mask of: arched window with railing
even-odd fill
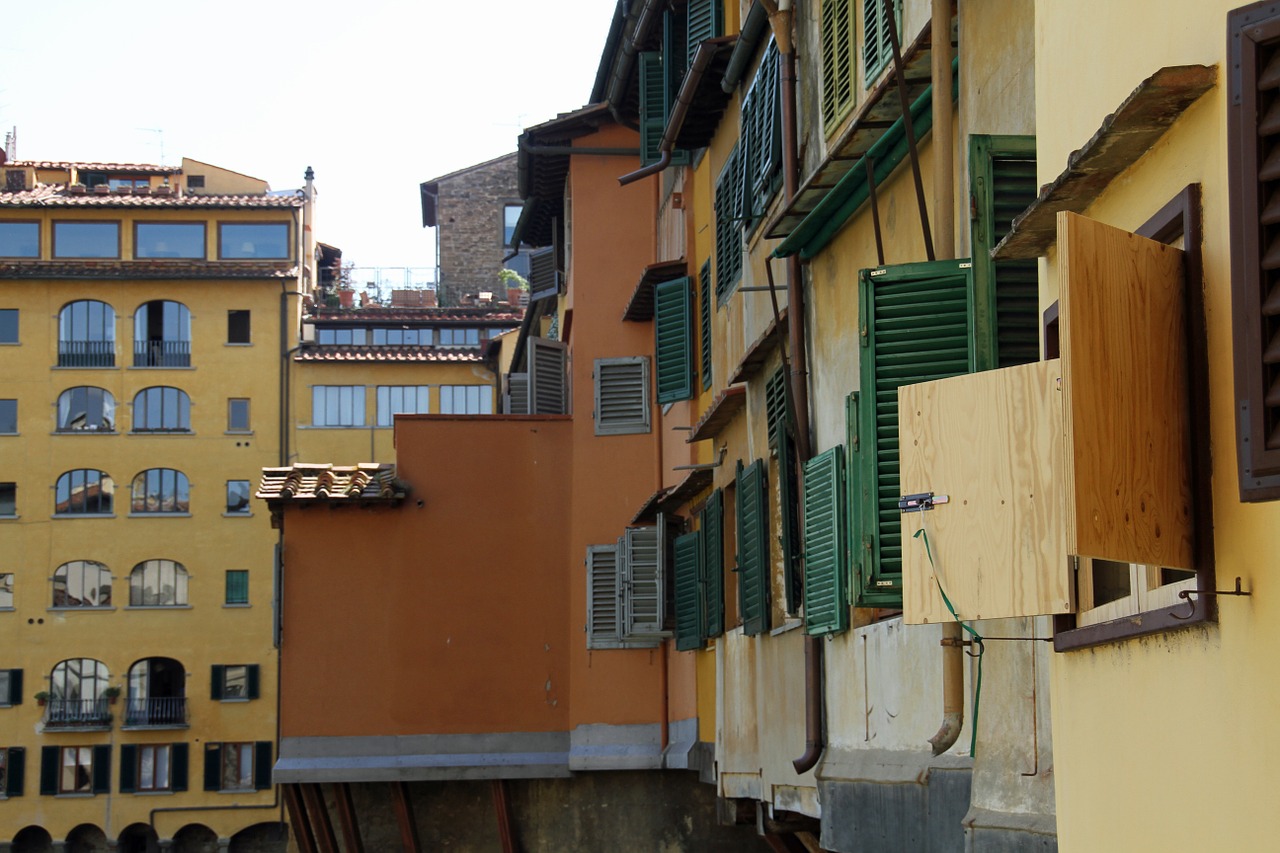
[[[106,565],[91,560],[75,560],[63,564],[56,569],[53,578],[52,606],[56,608],[101,608],[110,607],[112,603],[112,577]]]
[[[166,468],[154,468],[143,471],[136,475],[132,483],[130,512],[134,514],[183,514],[189,512],[189,480],[183,472]]]
[[[47,727],[68,726],[95,726],[110,724],[110,715],[107,707],[109,702],[105,692],[109,685],[109,670],[105,664],[95,659],[88,658],[67,659],[58,663],[51,672],[48,703],[44,722]]]
[[[177,660],[159,657],[141,659],[131,666],[128,676],[128,691],[124,726],[185,726],[187,721],[187,711],[185,699],[186,674],[183,665]]]
[[[57,432],[111,432],[115,430],[115,399],[109,391],[95,386],[78,386],[62,391],[57,402]]]
[[[166,559],[152,559],[143,562],[134,567],[130,575],[130,595],[129,606],[134,607],[180,607],[188,605],[188,572],[182,564]]]
[[[134,432],[187,432],[191,430],[190,413],[191,401],[186,392],[174,387],[156,386],[144,389],[135,395],[132,408],[132,428]]]
[[[111,477],[104,472],[94,469],[76,469],[63,473],[57,480],[55,486],[55,515],[110,515],[113,511],[114,483]]]
[[[115,311],[109,304],[96,300],[80,300],[68,304],[61,309],[59,320],[58,365],[62,367],[115,367]]]
[[[182,303],[164,300],[153,300],[140,306],[134,316],[134,367],[190,367],[191,326],[189,310]]]

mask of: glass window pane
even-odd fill
[[[12,434],[17,432],[17,399],[0,399],[0,434]]]
[[[12,608],[14,605],[14,575],[11,573],[0,573],[0,608]]]
[[[40,253],[39,248],[39,224],[34,222],[0,222],[0,257],[25,258],[38,258]]]
[[[201,223],[138,223],[135,227],[135,237],[134,258],[169,258],[202,259],[206,257],[205,225]]]
[[[224,666],[224,675],[223,696],[228,699],[247,698],[247,669],[244,665]]]
[[[119,222],[53,222],[54,258],[119,258]]]
[[[250,427],[250,400],[241,398],[234,398],[229,400],[228,429],[232,431],[248,431]]]
[[[226,485],[226,513],[231,514],[248,514],[250,510],[250,480],[227,480]]]
[[[289,245],[289,227],[287,223],[221,223],[220,228],[220,257],[226,259],[286,259],[290,258]]]
[[[19,343],[18,325],[19,315],[18,309],[9,309],[0,309],[0,343]]]

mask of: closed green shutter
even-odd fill
[[[687,276],[658,284],[655,288],[655,345],[658,403],[663,404],[693,397],[693,327],[691,314],[690,281]]]
[[[828,634],[846,630],[849,624],[844,499],[844,462],[843,447],[836,446],[806,462],[804,466],[804,587],[805,625],[807,633],[815,635]]]
[[[56,795],[58,791],[58,780],[60,765],[60,750],[58,746],[41,746],[41,765],[39,790],[41,795]]]
[[[714,200],[716,223],[715,264],[715,287],[718,300],[722,303],[732,291],[740,278],[742,261],[742,215],[740,211],[741,193],[741,144],[737,144],[731,151],[717,179]]]
[[[271,741],[257,741],[255,745],[254,768],[254,784],[255,790],[265,790],[272,787],[272,765],[273,745]]]
[[[757,635],[770,629],[768,547],[768,526],[765,469],[761,459],[744,468],[739,463],[736,492],[737,504],[737,533],[740,611],[746,635]]]
[[[852,14],[853,0],[822,0],[820,21],[822,61],[822,84],[821,113],[826,132],[829,136],[835,129],[838,122],[853,106],[854,76],[852,65],[852,53],[855,35]],[[864,2],[878,2],[878,0],[864,0]]]
[[[211,700],[223,700],[225,680],[225,669],[224,665],[211,665]]]
[[[246,666],[246,678],[247,682],[246,689],[248,699],[257,699],[260,695],[260,667],[256,664]]]
[[[92,793],[110,793],[111,748],[110,744],[94,745],[92,751]]]
[[[639,54],[639,113],[641,160],[642,165],[652,164],[660,158],[660,144],[665,125],[667,95],[661,55],[658,51],[647,51]]]
[[[710,388],[713,380],[712,363],[712,307],[711,292],[712,284],[710,259],[704,262],[699,275],[699,300],[701,375],[702,389],[706,390]]]
[[[777,431],[776,448],[778,468],[778,485],[783,573],[786,612],[798,613],[802,599],[802,574],[799,567],[800,537],[799,527],[797,462],[792,439],[784,422]]]
[[[121,748],[120,756],[119,789],[120,793],[134,793],[137,789],[137,744],[123,744]]]
[[[703,547],[703,531],[695,531],[676,538],[674,544],[674,569],[676,624],[676,649],[682,651],[702,648],[705,644],[703,621],[704,608],[701,596],[701,563]]]
[[[170,780],[172,792],[180,792],[188,790],[189,754],[189,746],[185,743],[178,743],[171,746]]]
[[[720,636],[724,630],[723,526],[723,492],[717,488],[709,498],[701,514],[703,557],[701,562],[702,580],[702,596],[705,609],[704,623],[706,636],[710,638]]]
[[[206,744],[204,762],[204,791],[221,791],[222,751],[223,747],[221,743]]]
[[[249,584],[248,570],[227,570],[225,574],[225,594],[224,603],[229,605],[242,604],[248,604]]]
[[[703,41],[721,36],[724,28],[722,0],[690,0],[687,9],[687,41],[686,66],[691,65],[699,44]]]
[[[940,261],[861,271],[860,278],[860,305],[862,354],[858,425],[855,542],[858,606],[882,607],[901,606],[901,536],[897,387],[968,373],[974,369],[971,268],[968,261]]]
[[[5,762],[4,789],[3,794],[7,797],[13,797],[22,796],[24,792],[26,749],[22,747],[10,747],[7,751]]]
[[[870,85],[879,73],[893,58],[891,36],[883,0],[863,0],[864,41],[863,45],[864,81],[866,85]],[[901,0],[893,0],[894,19],[899,39],[900,49],[904,51],[906,46],[902,40],[901,17]]]

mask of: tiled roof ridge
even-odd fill
[[[49,161],[13,160],[6,163],[6,167],[17,167],[47,169],[87,169],[111,171],[125,171],[137,173],[172,174],[182,174],[181,166],[167,166],[155,164],[78,161]]]
[[[261,482],[255,497],[271,501],[398,501],[410,491],[408,485],[395,477],[395,466],[390,463],[359,463],[355,465],[340,466],[329,463],[296,463],[292,466],[263,468]]]
[[[319,344],[307,343],[294,355],[295,361],[374,361],[479,363],[483,361],[482,347],[439,347],[432,345],[365,345],[343,344]]]
[[[52,184],[38,183],[33,188],[16,191],[0,190],[0,206],[50,205],[54,206],[141,207],[301,207],[306,202],[301,194],[204,194],[161,192],[149,188],[146,192],[126,191],[114,191],[103,193],[89,191],[77,193],[70,192],[70,185],[61,183]]]

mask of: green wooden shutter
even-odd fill
[[[744,469],[739,462],[736,493],[737,503],[737,526],[740,611],[745,633],[750,636],[762,633],[770,629],[770,616],[768,548],[768,531],[766,479],[763,461],[757,460]]]
[[[683,277],[658,284],[655,288],[655,348],[658,402],[662,404],[691,398],[693,394],[693,373],[692,340],[693,334],[689,278]]]
[[[176,743],[171,746],[170,779],[171,791],[180,792],[188,790],[189,754],[189,746],[185,743]]]
[[[744,102],[743,134],[749,136],[750,161],[744,189],[746,206],[753,218],[763,215],[770,197],[776,188],[781,172],[781,110],[779,72],[779,53],[775,42],[770,39],[758,67],[751,87]],[[749,99],[751,103],[749,114],[746,104]]]
[[[666,575],[666,547],[664,516],[659,515],[659,524],[655,526],[626,528],[620,543],[622,549],[623,609],[624,616],[623,639],[646,640],[665,635],[665,625],[667,608]]]
[[[970,139],[970,168],[974,215],[971,226],[975,302],[986,309],[977,318],[976,333],[980,340],[989,336],[988,322],[994,323],[996,344],[993,353],[979,352],[978,370],[1033,362],[1039,359],[1039,334],[1038,273],[1036,260],[992,260],[991,250],[1010,232],[1013,219],[1027,208],[1037,197],[1035,138],[1030,136],[1006,136],[972,135]]]
[[[687,9],[687,38],[686,66],[691,65],[700,42],[723,35],[724,24],[722,0],[690,0]]]
[[[771,373],[765,383],[765,397],[767,430],[768,442],[770,446],[777,446],[779,429],[785,429],[786,410],[786,387],[787,377],[784,369],[780,366]]]
[[[3,793],[7,797],[13,797],[22,796],[24,792],[26,751],[25,747],[10,747],[7,751],[5,767],[5,781]]]
[[[8,676],[8,697],[2,697],[6,700],[4,704],[13,705],[18,705],[22,704],[23,698],[23,669],[11,669],[7,670]]]
[[[820,21],[822,61],[822,84],[821,113],[827,135],[834,131],[837,123],[853,106],[854,77],[851,58],[854,36],[852,12],[853,0],[822,0]],[[877,0],[864,0],[864,2],[877,2]]]
[[[220,700],[224,698],[225,675],[225,665],[211,665],[211,700]]]
[[[588,587],[587,596],[587,648],[617,648],[620,644],[621,611],[619,594],[618,551],[616,545],[592,545],[587,548],[586,562]]]
[[[716,217],[715,276],[717,297],[722,303],[732,291],[740,276],[742,260],[742,216],[740,210],[741,181],[740,174],[741,145],[737,143],[731,151],[723,166],[716,183],[714,204]]]
[[[705,612],[701,594],[701,566],[704,531],[695,531],[676,538],[674,544],[674,569],[676,628],[676,649],[682,651],[702,648],[705,644],[703,620]]]
[[[846,630],[849,624],[844,495],[844,456],[842,447],[836,446],[806,462],[804,466],[804,552],[805,562],[804,585],[805,623],[807,633],[815,635],[828,634]]]
[[[884,66],[892,61],[892,42],[883,0],[863,0],[864,41],[863,45],[864,79],[869,85]],[[907,44],[903,40],[901,25],[901,0],[893,0],[894,21],[899,37],[900,47],[904,52]]]
[[[661,54],[655,50],[639,53],[639,113],[641,160],[642,165],[652,164],[660,158],[660,145],[665,125],[667,96]]]
[[[222,743],[210,743],[205,746],[204,759],[204,791],[221,791]]]
[[[265,790],[272,787],[272,765],[273,745],[271,741],[257,741],[255,745],[254,768],[254,784],[255,790]]]
[[[92,746],[92,793],[110,793],[111,747],[108,743]]]
[[[664,14],[664,21],[662,62],[666,96],[663,107],[663,131],[674,107],[682,83],[689,66],[688,57],[689,53],[687,11],[686,6],[668,8]],[[674,149],[671,153],[670,165],[687,165],[690,160],[688,151],[681,149]],[[660,142],[662,131],[659,132]]]
[[[699,275],[699,298],[701,376],[703,390],[710,389],[713,379],[712,336],[711,263],[709,258],[704,262]]]
[[[137,789],[137,754],[138,748],[136,744],[123,744],[120,753],[119,789],[120,793],[134,793]]]
[[[704,551],[701,563],[702,579],[702,596],[705,609],[704,621],[706,637],[718,637],[724,630],[723,499],[723,492],[717,488],[708,499],[701,515],[702,542]]]
[[[56,795],[58,791],[58,780],[60,765],[60,748],[56,746],[47,746],[41,746],[41,766],[39,791],[41,795]]]
[[[856,532],[857,605],[876,607],[901,606],[901,521],[900,516],[897,387],[967,373],[974,369],[971,267],[968,261],[939,261],[861,271],[860,278],[860,305],[862,354],[858,422],[856,519],[852,529]]]
[[[785,606],[788,613],[798,613],[802,599],[802,574],[799,567],[800,538],[798,502],[797,462],[792,439],[784,421],[777,430],[776,449],[778,469],[780,523]]]
[[[260,695],[260,667],[256,664],[246,666],[246,676],[247,684],[246,686],[247,698],[252,699],[257,699]]]

